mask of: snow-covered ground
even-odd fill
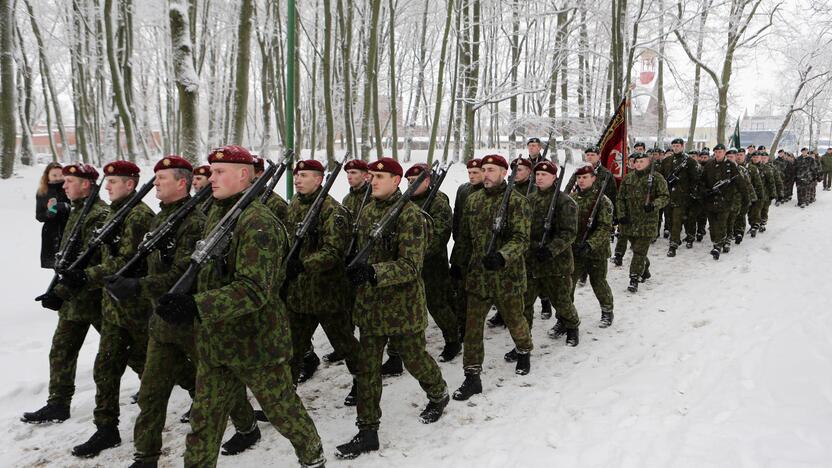
[[[615,326],[605,330],[598,329],[599,308],[589,286],[577,289],[575,301],[582,320],[581,345],[573,350],[545,336],[553,322],[536,319],[533,334],[535,345],[530,376],[517,376],[501,356],[512,346],[506,330],[487,329],[484,393],[466,402],[451,402],[444,417],[434,425],[422,425],[416,418],[426,399],[410,375],[386,380],[382,402],[381,451],[347,462],[334,459],[334,447],[354,435],[355,410],[341,404],[352,382],[343,364],[325,366],[298,391],[317,424],[331,466],[380,467],[718,467],[779,467],[832,466],[832,303],[828,281],[832,194],[820,191],[818,203],[803,211],[793,206],[772,207],[768,231],[742,243],[715,263],[708,254],[709,244],[703,242],[671,259],[665,258],[666,240],[659,240],[651,250],[653,277],[634,295],[626,292],[627,268],[610,267],[609,280],[616,297]],[[88,461],[70,456],[71,447],[85,441],[93,431],[94,384],[91,371],[99,336],[92,330],[80,354],[71,419],[60,425],[33,426],[17,421],[22,412],[40,408],[47,396],[49,344],[57,317],[31,300],[49,283],[52,272],[38,269],[40,225],[34,220],[34,193],[41,168],[19,168],[16,178],[0,182],[2,266],[0,294],[4,302],[0,332],[0,427],[4,427],[0,453],[0,466],[128,466],[132,458],[132,424],[139,409],[128,402],[139,382],[130,370],[122,381],[122,445]],[[260,423],[263,438],[254,449],[235,457],[220,457],[219,466],[294,466],[292,447],[270,426]],[[188,426],[177,421],[190,402],[186,393],[176,388],[171,401],[161,466],[180,466]],[[462,383],[461,358],[440,365],[451,391]],[[456,185],[466,180],[464,167],[456,164],[446,180],[446,192],[453,199]],[[443,343],[434,325],[428,329],[428,349],[437,356]],[[321,331],[314,337],[319,354],[332,350]],[[339,198],[347,191],[343,175],[332,192]],[[152,192],[147,198],[156,209]]]

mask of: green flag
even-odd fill
[[[741,148],[740,135],[740,120],[738,119],[736,123],[735,128],[733,134],[731,138],[731,144],[730,146],[737,149]]]

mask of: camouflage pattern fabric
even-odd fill
[[[577,250],[578,244],[573,244],[573,250],[575,254],[575,270],[573,274],[573,286],[570,296],[574,296],[574,287],[578,280],[583,274],[587,274],[594,293],[600,304],[602,311],[613,312],[613,295],[606,279],[610,249],[609,239],[613,232],[612,219],[613,213],[612,204],[608,198],[602,195],[594,223],[594,228],[586,240],[591,249],[588,254],[581,255]],[[578,243],[583,237],[588,227],[588,221],[598,196],[598,190],[591,189],[586,191],[579,191],[575,198],[578,206]]]

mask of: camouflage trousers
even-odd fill
[[[795,184],[795,180],[794,177],[784,178],[783,184],[784,196],[790,200],[793,196]]]
[[[548,297],[556,313],[557,320],[565,324],[566,328],[575,329],[580,326],[580,319],[572,299],[573,281],[571,275],[557,275],[540,278],[527,277],[527,287],[524,299],[524,315],[529,328],[532,329],[534,303],[537,297]]]
[[[359,429],[378,430],[382,413],[380,405],[382,390],[381,368],[384,348],[388,343],[398,351],[404,366],[416,380],[431,401],[438,402],[448,394],[447,385],[442,376],[439,366],[426,350],[426,341],[424,332],[404,335],[382,336],[360,334],[360,349],[359,372],[357,382],[357,425]]]
[[[574,294],[575,286],[578,280],[583,274],[587,274],[592,288],[595,295],[603,312],[612,312],[614,307],[613,294],[607,280],[607,276],[608,262],[606,258],[583,258],[576,255],[575,262],[575,268],[572,278],[572,288],[571,295],[574,299]]]
[[[767,199],[762,202],[761,206],[760,217],[760,225],[767,225],[769,211],[771,204],[771,199]]]
[[[630,265],[629,276],[632,277],[641,277],[649,269],[650,263],[648,256],[648,252],[652,241],[651,237],[631,237],[630,240],[632,253],[633,253]]]
[[[235,404],[246,398],[246,387],[250,388],[268,419],[278,432],[290,441],[301,464],[319,464],[324,457],[320,438],[314,423],[292,385],[290,365],[286,362],[251,368],[243,368],[223,366],[213,368],[198,361],[197,367],[195,396],[191,412],[191,432],[187,435],[184,462],[185,467],[212,467],[216,465],[222,437],[226,427],[228,416]]]
[[[760,223],[760,215],[762,207],[762,202],[758,200],[758,201],[752,203],[749,209],[748,214],[748,221],[751,227],[759,227]]]
[[[724,244],[730,244],[731,240],[734,235],[734,228],[736,221],[740,214],[740,210],[739,206],[731,206],[728,211],[728,214],[726,218],[725,235],[725,239]]]
[[[707,214],[702,203],[696,202],[690,206],[689,212],[689,216],[692,221],[692,234],[704,236],[707,232]]]
[[[461,335],[464,335],[464,331],[466,323],[467,307],[467,292],[465,288],[465,276],[463,272],[463,277],[460,279],[451,279],[450,283],[452,299],[451,302],[453,309]]]
[[[824,171],[822,174],[822,178],[823,188],[826,189],[832,188],[832,171]]]
[[[359,350],[359,344],[353,333],[353,328],[347,315],[339,311],[329,315],[321,316],[294,312],[290,312],[289,320],[293,347],[293,353],[291,363],[291,367],[293,382],[297,383],[303,364],[304,355],[310,348],[309,343],[318,325],[322,327],[335,352],[345,356],[346,365],[350,373],[354,375],[359,371],[357,362]]]
[[[814,183],[798,183],[797,190],[798,204],[805,204],[811,201],[811,190]]]
[[[689,216],[690,212],[688,205],[665,207],[666,230],[669,220],[670,230],[670,245],[677,247],[681,244],[681,232],[683,225],[685,228],[686,240],[693,240],[695,229],[695,219]],[[690,221],[694,221],[693,225]]]
[[[135,460],[150,463],[158,460],[161,453],[162,443],[162,434],[166,419],[168,402],[173,388],[176,384],[190,393],[192,399],[195,394],[196,372],[195,360],[196,356],[193,338],[162,342],[151,336],[148,341],[145,371],[140,386],[138,403],[140,411],[134,426]],[[252,431],[256,423],[253,409],[244,392],[231,407],[230,418],[237,432],[246,433]]]
[[[464,342],[463,365],[466,374],[477,374],[481,372],[484,359],[484,345],[483,340],[485,319],[492,305],[496,306],[506,324],[518,352],[524,353],[529,352],[533,349],[533,345],[528,324],[524,317],[524,300],[523,295],[501,294],[497,290],[495,295],[488,298],[469,293],[466,328]]]
[[[141,329],[128,329],[104,319],[102,325],[98,352],[95,359],[93,375],[96,386],[94,417],[94,422],[97,427],[114,427],[118,425],[119,419],[119,400],[120,382],[130,359],[135,359],[138,365],[134,368],[141,378],[145,362],[148,337],[147,324]]]
[[[432,268],[428,268],[423,271],[422,276],[424,281],[426,298],[428,310],[431,316],[434,320],[441,331],[445,342],[448,343],[456,343],[460,341],[460,326],[458,316],[452,305],[453,297],[449,282],[450,278],[446,271],[436,271]]]
[[[726,239],[726,229],[729,211],[724,208],[719,210],[709,210],[707,213],[708,218],[710,239],[715,246],[722,246]]]
[[[614,250],[614,255],[623,257],[626,252],[628,243],[628,237],[622,233],[620,231],[617,239]]]

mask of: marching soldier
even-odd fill
[[[746,152],[744,148],[740,148],[737,152],[735,158],[741,175],[744,180],[746,194],[748,198],[746,203],[741,205],[739,210],[736,214],[733,224],[728,227],[733,228],[734,240],[735,244],[740,244],[743,240],[746,228],[746,220],[750,213],[751,208],[758,199],[757,193],[754,184],[753,178],[746,161]]]
[[[618,228],[617,238],[612,261],[615,266],[623,266],[623,257],[626,252],[628,241],[627,237],[623,233],[620,227]],[[631,153],[628,157],[627,164],[628,168],[628,172],[635,170],[633,155],[635,153]],[[657,148],[650,149],[651,160],[653,154],[658,152]],[[617,219],[615,219],[613,224],[617,225]]]
[[[593,146],[586,149],[584,161],[593,167],[596,178],[594,189],[600,188],[601,181],[610,176],[610,181],[613,181],[611,172],[600,162],[600,152],[599,148]],[[608,183],[604,190],[604,194],[614,205],[616,202],[617,187],[615,183]],[[576,174],[573,173],[565,191],[568,193],[572,193],[575,187],[576,178]]]
[[[832,147],[828,147],[825,153],[821,158],[821,162],[823,174],[823,190],[828,191],[832,190]]]
[[[284,200],[278,193],[271,193],[265,204],[285,226],[287,222],[289,205],[286,200]],[[265,162],[263,158],[255,156],[253,156],[255,162],[254,167],[255,173],[255,177],[261,177],[265,170]]]
[[[726,231],[730,208],[730,202],[737,189],[735,178],[739,176],[739,172],[735,164],[726,158],[726,150],[724,144],[717,144],[714,148],[714,158],[705,164],[702,175],[705,189],[705,207],[708,217],[710,238],[713,244],[713,248],[710,252],[714,260],[718,260],[724,246],[728,243]]]
[[[509,165],[501,155],[488,155],[482,159],[484,183],[484,189],[471,195],[465,205],[465,218],[457,241],[461,250],[460,263],[467,266],[466,283],[468,305],[464,347],[463,364],[465,380],[460,388],[455,391],[453,397],[457,400],[466,400],[482,391],[480,375],[484,358],[483,328],[485,317],[492,305],[496,305],[513,339],[518,356],[515,373],[522,375],[530,372],[530,353],[533,346],[528,324],[524,317],[524,304],[523,295],[526,289],[525,253],[529,243],[530,211],[526,198],[515,192],[509,193],[502,233],[495,239],[494,252],[486,252],[495,218],[502,205],[505,191],[509,189],[505,179]]]
[[[740,216],[744,216],[743,212],[756,198],[756,194],[748,177],[746,169],[738,164],[738,153],[736,149],[731,148],[726,151],[726,157],[728,161],[734,164],[733,168],[737,171],[738,175],[733,182],[736,188],[733,192],[726,197],[726,201],[728,206],[728,216],[726,224],[726,241],[722,247],[722,252],[726,253],[730,252],[730,241],[733,236],[735,244],[740,244],[742,237],[737,237],[734,230],[737,220]]]
[[[769,162],[769,155],[765,150],[761,150],[761,162],[760,167],[763,180],[766,186],[766,190],[768,197],[764,199],[761,207],[759,232],[765,232],[768,219],[768,215],[771,203],[776,199],[781,198],[782,192],[782,181],[779,177],[779,174]]]
[[[658,212],[668,203],[669,195],[666,182],[659,172],[650,170],[650,161],[644,153],[635,153],[633,157],[635,170],[625,176],[619,189],[619,196],[617,200],[618,223],[622,228],[622,233],[628,237],[633,254],[629,270],[630,280],[628,288],[629,292],[637,292],[638,284],[645,276],[649,277],[649,261],[647,257],[648,251],[658,229]]]
[[[349,211],[354,223],[356,220],[366,193],[370,190],[369,179],[368,166],[365,161],[358,159],[351,159],[344,164],[343,169],[347,176],[347,180],[350,188],[348,193],[344,197],[342,201],[342,206]]]
[[[707,232],[707,214],[704,205],[704,195],[705,189],[701,179],[701,175],[705,164],[710,158],[710,150],[707,148],[702,148],[696,158],[698,165],[697,169],[700,175],[699,179],[695,187],[691,192],[692,198],[691,204],[689,212],[689,216],[693,218],[695,235],[696,242],[702,242]]]
[[[73,455],[80,457],[94,457],[104,450],[120,444],[121,440],[118,428],[119,416],[119,397],[120,381],[130,358],[135,361],[134,369],[141,377],[145,361],[148,333],[147,329],[150,309],[150,303],[143,298],[135,297],[118,302],[107,294],[102,295],[102,317],[99,346],[94,365],[93,376],[96,386],[96,403],[93,415],[96,431],[85,443],[75,446],[72,450]],[[115,273],[133,257],[139,244],[149,230],[154,214],[144,202],[140,202],[127,215],[117,233],[102,246],[101,262],[85,269],[71,270],[65,273],[68,287],[75,289],[88,285],[101,293],[107,277]],[[108,194],[111,201],[110,210],[106,223],[135,195],[139,180],[140,170],[134,163],[127,161],[115,161],[103,166]],[[140,277],[145,273],[146,264],[141,264],[133,274]]]
[[[61,279],[53,290],[36,298],[44,308],[58,311],[58,322],[53,336],[49,357],[50,367],[47,405],[36,411],[24,413],[21,421],[29,423],[62,422],[70,417],[70,403],[75,390],[74,384],[78,355],[90,326],[100,331],[101,317],[101,290],[88,283],[79,288],[72,288]],[[75,225],[79,222],[80,214],[98,179],[98,172],[90,165],[77,163],[61,168],[64,179],[63,187],[72,205],[61,244],[61,249],[65,246]],[[108,213],[107,205],[96,196],[91,209],[80,226],[78,246],[86,246],[93,237],[95,229],[102,224]],[[101,254],[95,253],[87,266],[93,266],[99,263]]]
[[[166,322],[176,325],[193,324],[196,335],[197,360],[196,391],[190,419],[191,430],[186,439],[185,466],[214,466],[229,413],[234,405],[245,397],[246,387],[250,388],[271,423],[291,442],[302,466],[324,466],[322,446],[315,426],[294,390],[289,362],[293,353],[285,305],[278,295],[284,276],[281,264],[288,247],[287,234],[272,211],[255,199],[241,214],[234,228],[226,255],[200,269],[195,294],[166,293],[159,298],[156,312]],[[204,233],[209,233],[242,196],[254,178],[254,160],[247,150],[238,146],[227,146],[213,150],[208,158],[212,171],[211,180],[215,202],[208,216]]]
[[[452,249],[449,261],[450,265],[449,272],[451,279],[454,301],[454,307],[462,337],[464,337],[464,332],[467,310],[467,294],[465,288],[465,275],[467,271],[467,265],[462,264],[461,252],[459,245],[460,227],[465,221],[465,204],[469,196],[483,188],[483,173],[480,159],[474,158],[466,163],[469,182],[463,184],[458,187],[454,204],[453,216],[452,235],[455,243]],[[492,326],[504,324],[500,316],[499,322]]]
[[[811,189],[816,183],[817,175],[815,171],[815,165],[806,148],[802,148],[800,157],[796,158],[795,166],[798,201],[798,206],[803,209],[810,203]]]
[[[542,145],[542,141],[537,137],[530,137],[527,141],[528,158],[531,162],[534,168],[536,164],[547,159],[541,153]]]
[[[573,250],[575,258],[575,270],[573,274],[573,284],[572,295],[574,295],[574,284],[582,274],[587,274],[594,293],[601,307],[601,328],[608,328],[613,323],[613,294],[607,282],[607,263],[610,256],[610,245],[609,241],[613,228],[613,213],[612,202],[596,186],[596,176],[591,166],[584,166],[575,171],[577,191],[574,198],[578,207],[578,231]],[[571,332],[567,329],[567,344],[577,347],[578,341],[577,329]],[[598,207],[591,225],[589,225],[593,210],[598,203]],[[611,176],[607,176],[606,184],[615,184]],[[644,278],[649,277],[647,272]]]
[[[751,154],[751,164],[748,165],[749,174],[753,188],[758,199],[753,202],[749,210],[748,219],[750,225],[749,234],[754,239],[760,227],[760,222],[761,212],[764,200],[768,199],[769,195],[768,189],[764,181],[761,170],[761,162],[762,158],[760,152],[754,150]]]
[[[418,381],[430,400],[420,415],[420,421],[427,424],[438,421],[449,401],[447,386],[436,363],[426,350],[425,330],[427,325],[425,290],[421,272],[427,245],[426,220],[416,204],[407,201],[402,208],[399,217],[385,231],[380,242],[374,245],[367,259],[347,269],[348,278],[357,289],[353,317],[360,331],[360,353],[358,385],[357,425],[360,431],[350,441],[337,447],[338,458],[350,459],[379,448],[378,433],[381,415],[380,402],[382,392],[381,365],[384,348],[389,342],[400,355],[407,369]],[[358,221],[359,231],[358,244],[360,249],[368,243],[373,226],[383,218],[402,196],[398,188],[404,172],[398,162],[391,158],[382,158],[368,165],[371,173],[372,201],[364,208]]]
[[[515,169],[515,182],[514,189],[524,196],[528,196],[533,190],[534,181],[532,179],[532,164],[531,160],[520,157],[518,157],[511,162],[511,168]]]
[[[211,185],[208,181],[211,174],[210,165],[204,165],[198,167],[193,170],[192,181],[192,185],[195,193],[199,192],[203,187]],[[213,197],[208,197],[202,204],[200,208],[203,214],[207,214],[213,203]]]
[[[670,193],[670,201],[665,210],[666,219],[665,230],[669,221],[670,227],[670,238],[667,257],[675,257],[677,249],[681,243],[681,232],[683,225],[685,229],[685,243],[687,248],[692,248],[695,238],[695,221],[690,212],[691,199],[696,187],[699,176],[698,165],[692,157],[683,152],[684,142],[681,138],[676,138],[671,143],[674,155],[663,160],[660,166],[661,174],[667,182]]]

